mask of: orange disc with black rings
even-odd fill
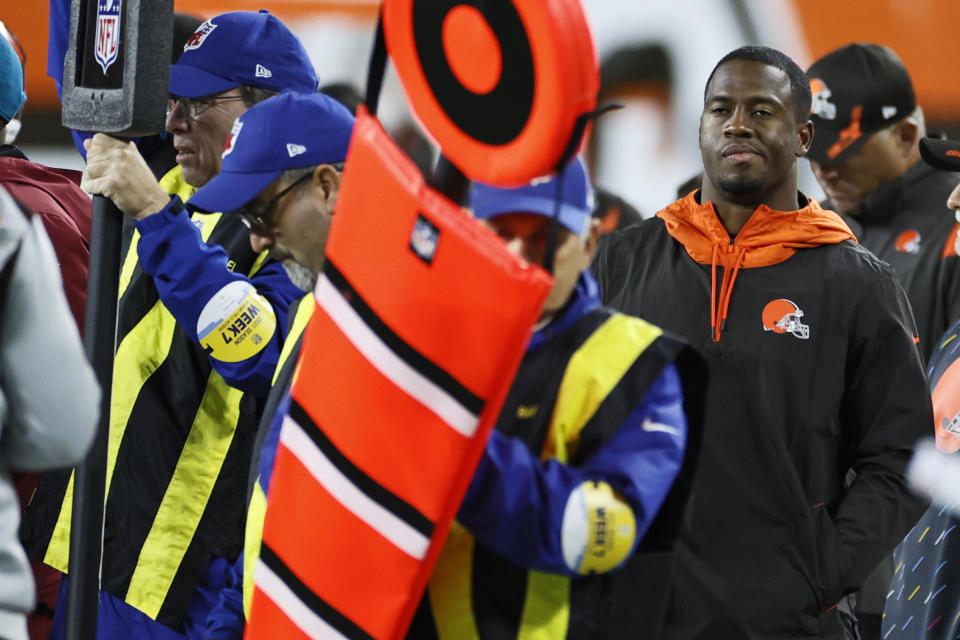
[[[445,155],[469,179],[504,186],[520,185],[554,170],[571,137],[578,117],[595,109],[599,80],[596,54],[589,28],[578,0],[384,0],[382,16],[386,46],[415,115]]]

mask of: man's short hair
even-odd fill
[[[244,105],[248,108],[271,97],[278,95],[280,92],[248,85],[240,85],[238,89]]]
[[[706,82],[704,92],[704,101],[707,96],[707,90],[718,68],[725,63],[732,60],[743,60],[757,62],[779,69],[788,75],[790,81],[792,98],[794,104],[795,114],[798,123],[803,123],[809,120],[812,98],[810,85],[807,75],[792,59],[778,50],[769,47],[754,45],[749,45],[733,50],[727,54],[716,64]]]

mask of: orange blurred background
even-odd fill
[[[934,122],[960,122],[960,94],[957,90],[957,65],[960,42],[955,34],[960,21],[960,3],[955,0],[793,0],[812,61],[838,47],[851,42],[868,41],[888,46],[900,55],[912,77],[919,104],[923,106],[927,119]]]
[[[951,78],[959,47],[954,28],[960,23],[960,2],[952,0],[792,0],[812,60],[841,45],[854,41],[873,41],[888,45],[899,53],[912,75],[919,99],[931,121],[960,122],[960,100]],[[46,53],[48,6],[44,0],[17,3],[17,10],[0,12],[7,25],[21,40],[28,53],[28,73],[27,88],[31,108],[56,108],[57,102],[53,83],[46,75]],[[226,11],[267,8],[283,19],[292,22],[331,13],[374,19],[379,2],[370,0],[175,0],[175,9],[207,17]]]
[[[27,92],[30,109],[58,109],[59,104],[53,81],[46,75],[47,61],[47,42],[49,7],[47,0],[31,0],[17,4],[16,11],[0,10],[0,18],[20,40],[27,53]],[[229,11],[267,9],[285,21],[294,22],[300,19],[316,17],[317,15],[333,13],[374,20],[380,3],[373,0],[318,0],[175,0],[175,10],[190,13],[205,18]]]

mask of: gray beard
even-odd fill
[[[282,264],[288,276],[293,284],[305,292],[312,292],[316,285],[317,275],[299,263],[291,260],[290,263],[284,262]]]

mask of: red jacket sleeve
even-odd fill
[[[79,173],[48,169],[40,165],[16,158],[0,158],[0,182],[12,196],[40,217],[52,244],[59,264],[63,284],[70,309],[79,329],[83,330],[85,298],[89,253],[90,222],[92,205],[91,200],[79,187],[73,178],[79,179]]]
[[[72,219],[55,210],[40,210],[35,212],[39,215],[49,236],[59,263],[64,288],[70,309],[79,329],[83,331],[86,287],[89,257],[89,244]]]

